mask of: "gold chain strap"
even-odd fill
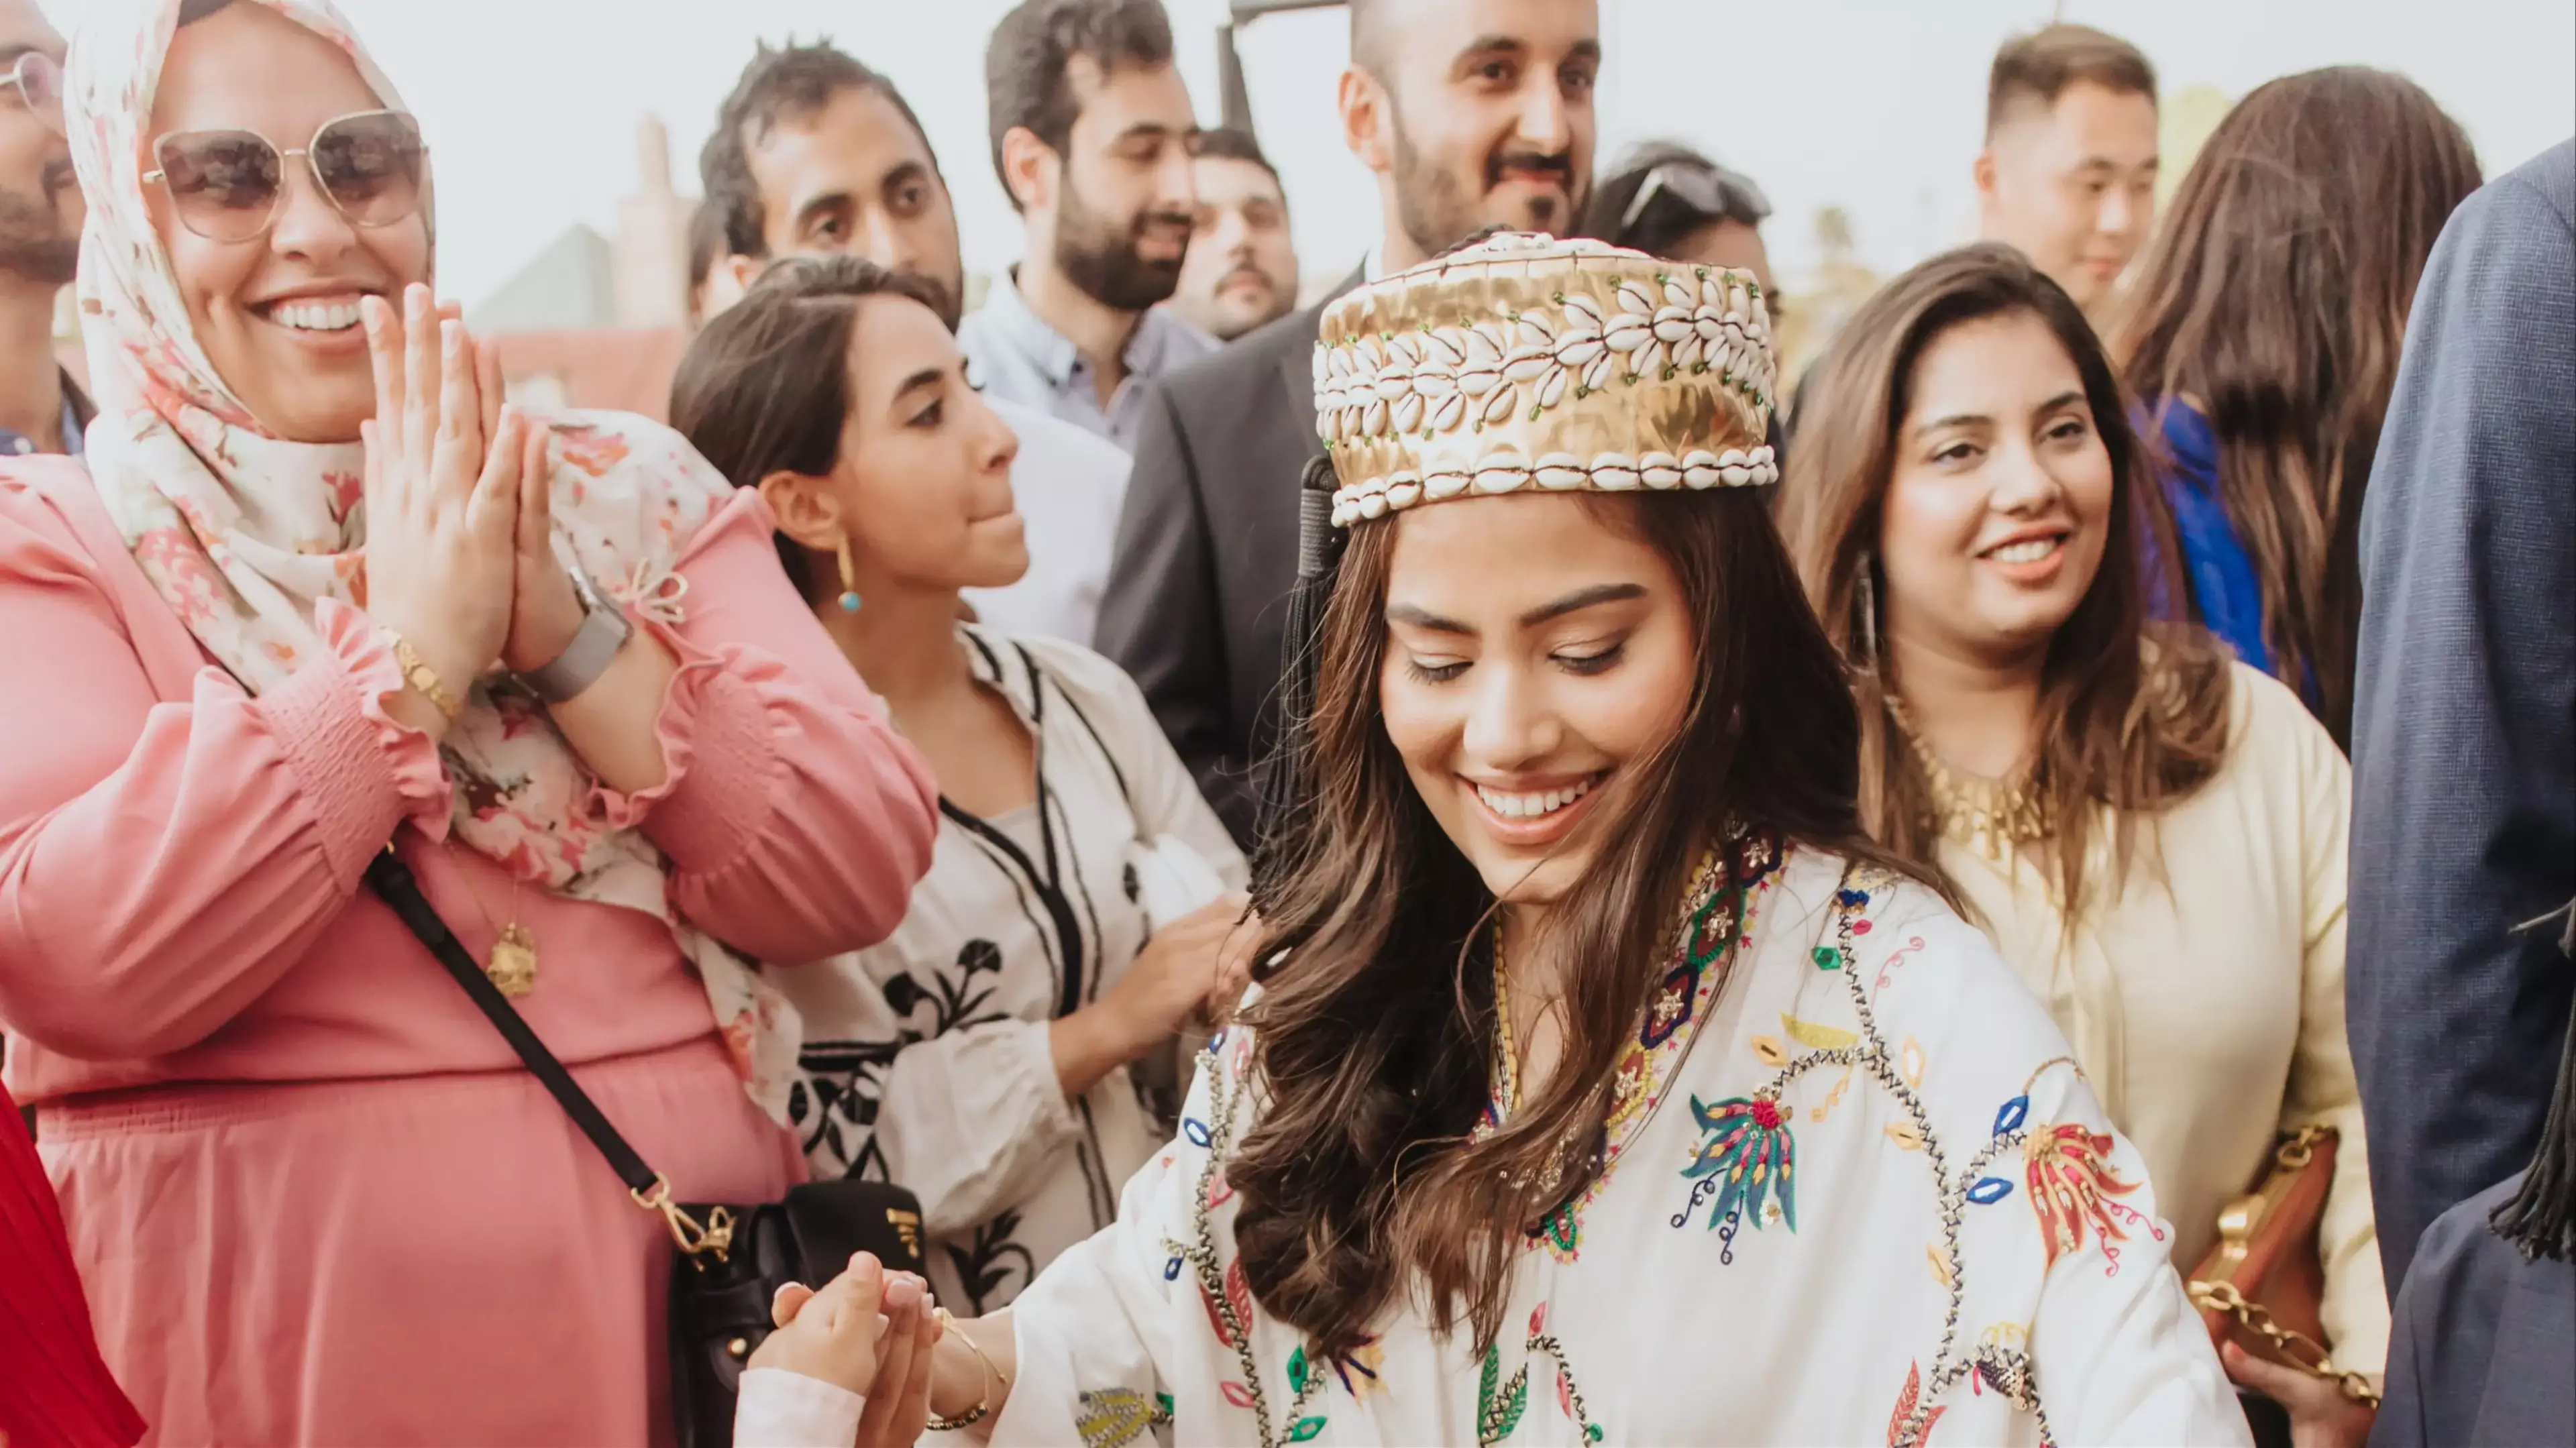
[[[2233,1283],[2194,1281],[2188,1285],[2189,1295],[2197,1308],[2229,1313],[2244,1326],[2267,1340],[2296,1366],[2317,1377],[2338,1382],[2345,1398],[2377,1408],[2382,1396],[2361,1374],[2335,1369],[2326,1350],[2301,1332],[2280,1326],[2263,1306],[2244,1297]]]

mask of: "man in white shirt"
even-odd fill
[[[724,103],[699,161],[706,208],[724,228],[722,250],[698,295],[709,314],[731,303],[770,260],[797,255],[850,254],[933,283],[953,329],[962,306],[963,272],[954,204],[925,133],[892,82],[827,43],[760,48]],[[1030,544],[1029,574],[1011,587],[967,593],[980,619],[1002,629],[1090,643],[1130,464],[1124,449],[1045,412],[995,396],[992,403],[1021,439],[1011,481]]]
[[[1026,229],[1025,257],[960,329],[959,341],[987,394],[1036,407],[1131,448],[1144,403],[1142,383],[1216,350],[1215,340],[1158,305],[1173,295],[1192,233],[1196,200],[1190,146],[1197,129],[1186,88],[1174,64],[1171,29],[1158,0],[1025,0],[997,24],[987,50],[989,126],[994,166]]]

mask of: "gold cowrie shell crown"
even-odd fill
[[[1524,490],[1621,492],[1763,485],[1779,479],[1774,451],[1765,442],[1776,375],[1767,305],[1750,274],[1737,270],[1668,262],[1596,241],[1506,232],[1350,292],[1324,310],[1312,364],[1319,430],[1338,473],[1330,521],[1339,528],[1428,502]]]

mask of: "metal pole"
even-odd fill
[[[1220,26],[1217,36],[1221,114],[1223,124],[1250,134],[1253,129],[1247,86],[1236,41],[1237,31],[1245,24],[1266,14],[1336,7],[1345,0],[1229,0],[1229,22]]]

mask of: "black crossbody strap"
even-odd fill
[[[667,1187],[627,1142],[467,952],[426,899],[409,867],[389,849],[379,852],[365,874],[368,883],[456,981],[642,1204],[659,1211],[663,1203],[651,1199],[658,1193],[667,1198]]]

